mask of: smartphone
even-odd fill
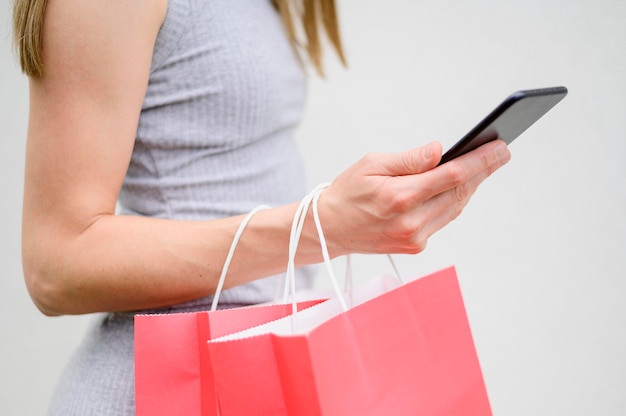
[[[566,96],[568,91],[566,87],[561,86],[557,87],[518,91],[512,94],[507,98],[476,126],[444,154],[439,164],[440,165],[464,154],[490,141],[500,139],[509,144],[545,114]]]

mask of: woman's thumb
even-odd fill
[[[428,144],[422,147],[391,155],[386,161],[382,164],[387,171],[386,173],[391,176],[402,176],[423,173],[437,166],[441,158],[442,152],[442,148],[440,143],[435,141]]]

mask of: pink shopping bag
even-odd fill
[[[319,415],[330,416],[361,415],[421,415],[425,416],[444,415],[491,415],[491,410],[455,270],[451,267],[402,285],[378,286],[373,292],[371,285],[365,294],[361,288],[354,289],[353,300],[357,305],[343,312],[334,298],[296,313],[297,331],[291,334],[289,317],[232,335],[207,342],[210,363],[215,379],[215,390],[221,415]]]
[[[206,342],[211,339],[238,331],[289,315],[292,311],[292,304],[274,304],[203,312],[145,315],[135,315],[135,363],[136,415],[141,416],[170,416],[174,415],[195,416],[218,415],[213,380],[213,374],[210,368]],[[313,300],[298,303],[298,309],[303,310],[324,300]]]

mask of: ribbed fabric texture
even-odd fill
[[[246,213],[259,204],[277,206],[298,200],[306,191],[301,161],[291,135],[300,118],[305,97],[305,76],[286,38],[280,19],[268,0],[169,0],[167,16],[156,41],[149,83],[140,119],[132,158],[119,200],[120,214],[179,219],[202,220]],[[98,314],[84,341],[68,365],[56,390],[49,411],[50,416],[134,416],[133,314]],[[221,298],[221,305],[250,304],[272,300],[276,278],[268,278],[225,291]],[[208,309],[212,300],[208,297],[165,309],[159,312]],[[300,281],[303,288],[310,279],[306,271],[300,271]]]
[[[302,163],[293,139],[293,130],[301,118],[305,96],[305,76],[285,35],[280,18],[268,0],[172,0],[169,5],[168,14],[156,43],[149,84],[140,119],[134,151],[120,197],[121,213],[168,218],[200,220],[243,214],[261,204],[277,206],[299,200],[306,191]],[[274,279],[266,279],[225,291],[222,298],[224,302],[255,303],[271,300],[275,286]],[[210,305],[210,298],[196,301]]]

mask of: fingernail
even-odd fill
[[[508,161],[510,158],[510,153],[505,143],[502,143],[497,147],[496,152],[497,156],[500,163],[504,163]]]
[[[423,156],[426,160],[430,160],[431,156],[432,158],[433,151],[432,147],[432,143],[431,143],[423,147]]]

